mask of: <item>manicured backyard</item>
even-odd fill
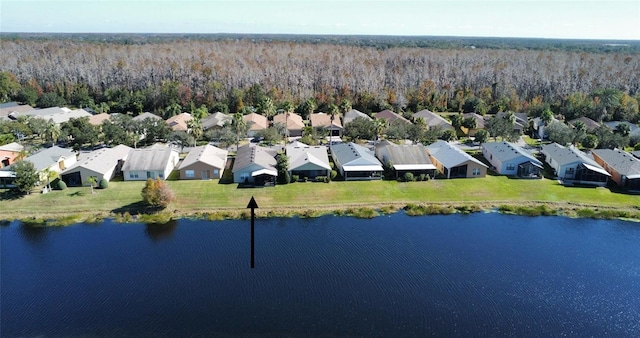
[[[328,209],[338,210],[353,207],[380,207],[386,205],[401,206],[408,203],[439,204],[519,205],[531,202],[543,202],[562,206],[579,205],[594,207],[613,207],[623,209],[636,209],[640,204],[640,196],[611,192],[608,188],[565,187],[552,180],[519,180],[490,175],[479,179],[434,180],[423,182],[400,183],[393,181],[358,181],[322,183],[296,183],[268,188],[239,189],[236,184],[219,184],[218,180],[202,181],[168,181],[169,186],[174,190],[177,199],[167,209],[181,215],[228,210],[244,210],[251,196],[255,196],[262,212],[283,210]],[[108,189],[97,190],[92,195],[89,187],[71,188],[46,194],[33,194],[15,199],[1,199],[2,213],[0,219],[61,217],[68,214],[98,215],[102,217],[126,212],[135,213],[141,206],[141,192],[144,182],[121,182],[111,182]]]

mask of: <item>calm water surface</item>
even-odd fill
[[[33,228],[14,223],[0,228],[1,245],[0,332],[3,337],[24,336],[377,336],[592,336],[640,337],[640,224],[620,221],[605,221],[551,217],[526,217],[486,214],[410,217],[401,213],[369,220],[328,216],[315,219],[258,219],[256,226],[256,269],[249,269],[249,221],[214,222],[183,220],[163,226],[106,222],[96,225],[81,224],[64,228]]]

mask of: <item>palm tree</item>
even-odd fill
[[[94,176],[89,176],[89,178],[84,182],[87,183],[90,185],[92,195],[94,192],[94,184],[97,185],[97,178]]]
[[[329,135],[329,141],[330,147],[332,144],[332,140],[334,123],[335,117],[339,115],[339,108],[334,104],[330,104],[328,107],[328,112],[330,116],[330,120]]]
[[[240,135],[241,131],[246,130],[247,124],[243,117],[242,113],[238,112],[233,115],[232,123],[235,128],[237,136],[237,144],[236,151],[237,151],[239,147],[239,143]]]
[[[618,133],[623,136],[628,136],[630,133],[630,128],[628,124],[624,123],[619,123],[616,127],[615,132]]]
[[[271,98],[265,96],[262,99],[259,103],[257,107],[257,112],[265,116],[270,122],[275,114],[276,110],[274,103],[271,99]]]
[[[381,119],[375,119],[374,122],[374,127],[376,135],[376,141],[378,141],[379,140],[381,135],[386,129],[388,127],[387,120]]]
[[[47,179],[47,191],[51,191],[51,180],[55,179],[58,175],[58,173],[54,171],[53,171],[49,168],[47,168],[43,170],[43,172]]]
[[[196,146],[197,140],[201,138],[203,134],[203,126],[201,120],[198,118],[193,118],[187,122],[187,125],[190,130],[190,131],[194,138],[194,146]]]
[[[57,141],[61,134],[61,130],[59,126],[51,120],[50,119],[46,126],[45,131],[45,139],[49,142],[51,142],[51,145],[54,146],[56,141]]]
[[[348,112],[352,109],[352,105],[350,101],[346,99],[343,99],[341,102],[339,107],[342,114],[346,114]]]

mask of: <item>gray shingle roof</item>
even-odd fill
[[[232,172],[235,172],[253,164],[256,164],[264,168],[273,169],[275,170],[276,160],[275,158],[276,152],[270,149],[251,144],[247,144],[238,149]]]
[[[160,116],[153,114],[149,112],[145,112],[141,114],[132,118],[132,120],[137,121],[143,121],[147,119],[158,120],[162,120],[162,118]]]
[[[488,168],[485,164],[468,154],[462,150],[442,140],[438,140],[438,141],[426,147],[426,148],[430,154],[446,167],[449,168],[455,167],[461,165],[467,161],[471,161]]]
[[[381,164],[372,151],[364,147],[354,143],[340,143],[332,146],[331,150],[333,155],[337,158],[340,164],[344,167],[346,166],[375,165],[381,166]]]
[[[290,161],[289,170],[293,170],[309,163],[312,163],[319,167],[329,170],[331,169],[326,147],[322,146],[310,146],[299,143],[286,146],[286,153]]]
[[[185,158],[179,168],[182,169],[192,165],[195,163],[200,162],[219,169],[224,169],[226,164],[228,152],[227,150],[221,149],[214,146],[208,145],[204,145],[192,149]]]
[[[355,109],[351,109],[350,111],[345,114],[343,120],[345,125],[354,120],[355,118],[360,117],[364,118],[370,121],[373,119],[366,114],[365,114]]]
[[[24,159],[33,163],[36,170],[39,171],[43,170],[60,161],[60,159],[65,159],[76,156],[75,152],[70,149],[61,148],[57,146],[53,146],[53,147],[45,149]]]
[[[427,126],[431,128],[437,127],[443,130],[450,129],[454,129],[452,125],[445,119],[438,115],[426,109],[425,109],[413,114],[414,120],[418,118],[422,118]]]
[[[482,146],[485,149],[492,155],[498,159],[503,162],[515,159],[519,157],[523,156],[527,158],[532,162],[537,164],[542,165],[542,162],[535,158],[534,156],[515,144],[503,141],[504,142],[491,142],[483,143]]]
[[[62,175],[76,171],[79,167],[85,168],[94,172],[103,174],[118,165],[119,160],[126,160],[128,155],[132,149],[125,145],[119,145],[113,148],[104,148],[91,152],[84,160],[76,162],[76,163],[61,173]]]
[[[542,150],[550,156],[561,166],[576,162],[581,162],[600,167],[601,166],[592,159],[594,158],[590,156],[573,147],[566,148],[556,143],[542,145]]]
[[[11,143],[0,146],[0,150],[8,151],[13,152],[21,152],[24,148],[25,147],[19,144],[20,143],[13,142]]]
[[[615,169],[617,172],[630,178],[640,178],[640,160],[628,153],[621,150],[601,149],[594,149],[592,152],[602,159],[609,166]]]
[[[216,112],[202,119],[202,125],[204,130],[206,130],[215,127],[222,127],[226,123],[232,119],[230,115],[224,114],[220,112]]]
[[[433,168],[429,167],[429,169],[435,169],[427,153],[426,148],[422,145],[397,145],[387,141],[382,141],[376,145],[376,153],[380,159],[386,158],[395,166],[428,165],[433,166]]]
[[[125,171],[163,171],[170,160],[171,156],[171,153],[176,151],[169,147],[152,147],[154,148],[138,149],[131,149],[122,170]]]

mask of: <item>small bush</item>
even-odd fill
[[[426,181],[427,179],[427,175],[425,174],[420,174],[418,177],[418,181]]]
[[[102,179],[99,181],[99,185],[98,185],[100,189],[107,189],[108,187],[108,181],[106,179]]]
[[[336,179],[334,178],[336,178],[338,174],[336,170],[331,170],[330,174],[330,178],[332,181]]]
[[[64,181],[60,180],[59,180],[57,185],[57,189],[61,190],[65,190],[67,187],[66,183]]]
[[[403,175],[403,180],[406,182],[410,182],[414,181],[414,177],[413,173],[408,172]]]
[[[326,176],[316,176],[315,178],[315,182],[325,182],[325,180]]]
[[[294,182],[298,182],[299,180],[299,175],[293,175],[291,176],[291,180],[292,184]]]

